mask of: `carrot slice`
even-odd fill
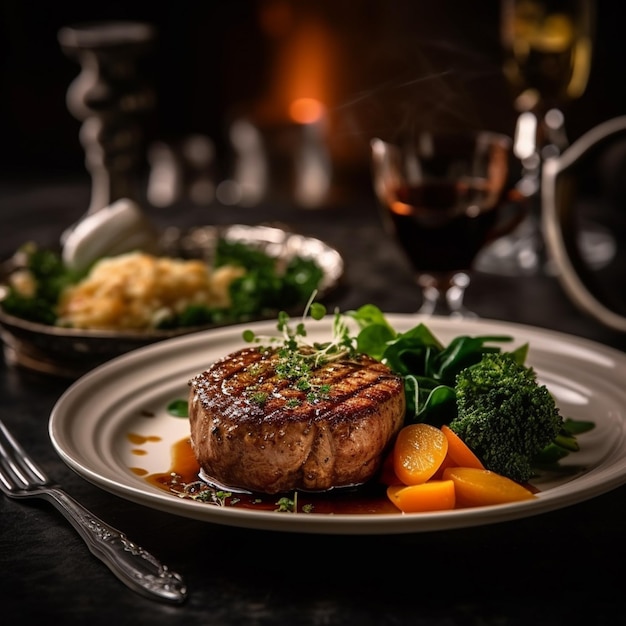
[[[467,507],[508,503],[532,499],[536,497],[531,491],[512,480],[489,470],[464,467],[449,467],[443,471],[443,480],[452,480],[455,486],[457,507]]]
[[[444,459],[434,474],[431,479],[439,480],[443,479],[443,474],[444,470],[448,467],[458,467],[458,463],[453,460],[450,454],[450,450],[448,446],[448,451]]]
[[[467,467],[485,470],[485,468],[481,461],[460,437],[447,425],[443,425],[441,429],[448,441],[448,454],[456,466],[461,467]]]
[[[404,484],[409,485],[424,483],[433,476],[445,458],[448,448],[448,441],[440,429],[425,423],[419,423],[406,426],[400,430],[395,441],[393,453],[395,474]]]
[[[390,501],[399,509],[405,513],[422,512],[442,510],[449,510],[455,508],[455,488],[453,480],[431,480],[424,483],[407,486],[392,485],[387,488],[387,495]]]

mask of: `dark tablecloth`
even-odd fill
[[[62,624],[183,624],[187,626],[215,624],[361,624],[469,626],[626,624],[623,568],[626,561],[626,486],[554,512],[514,521],[457,530],[386,536],[305,535],[240,529],[187,519],[144,507],[97,488],[70,470],[53,450],[47,431],[50,411],[70,381],[15,368],[0,361],[1,418],[48,472],[78,500],[185,576],[191,596],[183,606],[167,606],[144,598],[126,589],[87,549],[70,525],[47,503],[0,500],[0,620],[5,624],[32,624],[39,619]],[[406,262],[380,225],[373,198],[367,195],[315,211],[271,204],[254,208],[178,206],[149,212],[158,224],[258,223],[283,222],[304,234],[319,237],[339,249],[346,259],[345,281],[327,302],[344,310],[371,302],[390,312],[414,312],[419,303]],[[545,274],[516,278],[476,272],[467,295],[466,304],[481,317],[518,322],[569,333],[626,350],[626,336],[610,331],[579,312],[564,294],[556,278]],[[88,202],[88,188],[81,182],[0,186],[0,257],[7,258],[22,241],[34,240],[44,246],[55,242],[63,229],[81,215]]]

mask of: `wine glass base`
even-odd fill
[[[450,275],[439,276],[428,274],[422,274],[417,277],[417,281],[422,290],[423,302],[416,314],[428,316],[442,316],[467,319],[477,317],[477,315],[465,307],[463,301],[466,289],[471,281],[468,274],[464,272],[456,272]]]
[[[416,312],[417,315],[427,317],[445,317],[455,319],[461,319],[465,320],[472,319],[478,319],[478,315],[465,307],[453,311],[449,311],[444,308],[439,308],[433,309],[432,307],[423,305]]]

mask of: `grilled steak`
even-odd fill
[[[310,370],[305,390],[284,372],[279,351],[250,347],[228,355],[191,380],[189,405],[192,448],[207,481],[224,488],[272,494],[295,490],[322,491],[334,488],[361,484],[372,478],[379,468],[383,454],[403,423],[405,400],[402,380],[383,364],[365,355],[334,361]]]

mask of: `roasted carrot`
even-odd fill
[[[447,453],[448,447],[448,440],[440,429],[425,423],[419,423],[406,426],[401,429],[396,439],[393,452],[394,470],[397,477],[406,485],[412,485],[424,483],[434,475],[442,463]]]
[[[453,480],[455,487],[457,507],[467,507],[508,503],[532,499],[536,497],[531,491],[512,480],[489,470],[465,467],[447,467],[443,473],[443,480]]]
[[[443,510],[449,510],[455,508],[455,488],[453,480],[430,480],[424,483],[407,486],[401,486],[395,485],[387,487],[387,496],[394,505],[404,513],[421,512]]]
[[[447,425],[443,425],[441,429],[448,441],[448,455],[452,461],[451,465],[455,465],[459,467],[466,467],[480,469],[486,469],[481,461],[460,437]]]
[[[458,463],[455,462],[450,455],[450,451],[448,446],[448,451],[444,459],[434,474],[431,479],[440,480],[443,478],[443,474],[444,470],[448,467],[458,467]]]

